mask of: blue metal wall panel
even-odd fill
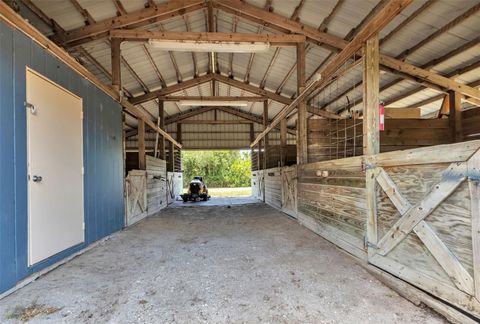
[[[14,111],[12,93],[13,95],[13,59],[12,55],[13,51],[13,36],[10,29],[3,25],[0,25],[0,265],[1,269],[0,276],[0,291],[7,289],[14,284],[16,280],[15,267],[15,220],[14,216],[15,212],[14,179]],[[8,245],[2,242],[10,242]]]
[[[37,271],[50,265],[83,248],[87,245],[122,228],[124,224],[123,190],[122,118],[120,105],[23,34],[13,30],[0,21],[0,293],[14,286],[16,282]],[[84,120],[83,126],[84,140],[84,158],[85,174],[84,181],[85,243],[71,248],[41,262],[32,267],[28,267],[28,233],[27,224],[28,218],[26,124],[26,111],[24,104],[26,97],[26,66],[31,68],[79,96],[83,98]]]

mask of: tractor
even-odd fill
[[[188,188],[188,192],[184,194],[181,195],[183,202],[194,201],[194,202],[200,200],[206,201],[211,197],[208,195],[208,191],[207,187],[203,181],[203,177],[199,176],[195,176],[193,180],[190,181]]]

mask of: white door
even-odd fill
[[[27,68],[26,78],[27,124],[28,166],[28,201],[29,219],[28,224],[29,254],[29,265],[32,265],[68,248],[83,242],[84,238],[83,174],[82,99],[76,96],[35,72]]]

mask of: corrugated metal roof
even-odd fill
[[[416,17],[381,46],[381,52],[388,55],[395,56],[414,46],[479,3],[479,0],[438,0],[425,11]],[[405,61],[418,66],[442,56],[476,38],[480,33],[480,14],[478,11],[407,55]],[[209,72],[209,53],[189,53],[175,52],[171,54],[145,44],[167,85],[174,85],[178,81],[173,61],[177,64],[181,79],[186,80],[193,78],[195,73],[193,59],[197,62],[197,71],[200,75]],[[359,102],[362,94],[361,86],[345,92],[362,79],[361,67],[357,67],[331,84],[312,100],[313,105],[322,107],[328,104],[327,110],[338,111],[345,107],[348,102]],[[354,30],[380,1],[376,0],[355,1],[345,0],[327,25],[328,33],[343,38]],[[122,45],[122,56],[150,91],[161,89],[162,83],[147,56],[143,44],[127,42]],[[85,25],[84,18],[69,1],[53,1],[33,0],[31,1],[67,31]],[[183,31],[207,31],[206,8],[169,19],[161,23],[153,23],[146,27],[150,30]],[[277,34],[276,30],[214,8],[217,30],[221,32],[232,32],[234,22],[238,33],[260,33]],[[296,52],[294,48],[282,48],[269,70],[264,89],[276,92],[296,61]],[[302,23],[317,28],[332,11],[338,0],[304,0],[297,19]],[[433,66],[431,70],[443,75],[447,75],[478,62],[480,57],[480,44]],[[97,21],[116,17],[116,9],[112,1],[78,0],[79,4]],[[267,53],[255,53],[249,76],[250,84],[257,86],[261,84],[276,49],[272,47]],[[110,74],[110,49],[107,40],[96,40],[81,46]],[[310,76],[331,53],[324,48],[311,44],[306,56],[306,76]],[[380,96],[382,100],[389,101],[420,86],[416,82],[404,80],[383,91]],[[425,4],[425,0],[416,0],[379,33],[381,39]],[[234,79],[244,81],[252,54],[234,54],[232,65]],[[412,106],[424,100],[437,96],[438,91],[425,89],[391,104],[396,107]],[[124,65],[122,69],[122,84],[134,96],[143,94],[144,90],[140,83]],[[301,0],[272,0],[273,13],[289,18]],[[480,68],[467,68],[454,79],[459,82],[468,83],[479,80]],[[212,94],[211,84],[207,83],[175,94],[180,95],[208,96]],[[294,71],[281,88],[281,94],[291,98],[296,92],[296,71]],[[218,84],[218,95],[230,96],[253,95],[228,85]],[[111,82],[107,74],[86,58],[82,58],[86,67],[105,83]],[[230,54],[219,53],[217,57],[220,72],[226,76],[230,71]],[[121,0],[126,11],[130,12],[144,8],[145,0]],[[250,103],[241,110],[261,116],[263,112],[263,103]],[[46,34],[50,33],[44,23],[22,9],[20,13],[28,18]],[[167,102],[165,108],[166,115],[172,115],[190,108]],[[273,118],[285,105],[276,102],[269,102],[269,118]],[[388,84],[399,77],[385,72],[381,77],[381,86]],[[158,104],[153,101],[141,105],[156,117]],[[424,115],[439,108],[439,101],[423,106]],[[246,3],[262,8],[266,5],[266,0],[247,0]],[[127,123],[135,126],[135,121],[127,115]],[[332,102],[344,91],[345,95]],[[362,109],[361,105],[356,105],[353,109]]]

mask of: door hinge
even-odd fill
[[[85,170],[83,166],[81,168],[81,174],[84,175],[85,174]]]
[[[83,222],[82,225],[82,230],[85,230],[85,222]]]
[[[24,104],[25,108],[29,109],[31,114],[34,115],[36,114],[36,109],[34,105],[30,103],[25,101]]]
[[[84,118],[84,114],[83,109],[80,114],[80,119],[83,120]]]

